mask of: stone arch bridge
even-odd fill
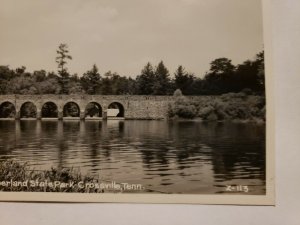
[[[127,119],[166,119],[168,116],[168,112],[169,104],[175,101],[174,96],[153,96],[131,95],[0,95],[0,107],[5,103],[14,105],[15,111],[15,118],[18,119],[21,117],[20,111],[24,103],[32,103],[36,108],[36,118],[41,120],[42,116],[41,110],[46,103],[50,103],[55,104],[57,111],[57,118],[62,120],[64,116],[63,114],[64,106],[69,102],[75,103],[80,111],[80,119],[85,119],[86,115],[85,111],[88,104],[91,103],[96,103],[101,109],[102,113],[101,115],[102,119],[107,119],[107,111],[112,103],[116,104],[122,109],[122,118]],[[188,97],[191,98],[198,98],[198,96]]]

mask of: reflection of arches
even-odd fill
[[[37,109],[35,105],[33,104],[35,103],[30,102],[26,102],[24,103],[23,103],[20,109],[20,118],[36,118],[37,114]]]
[[[58,116],[58,108],[56,104],[52,102],[47,102],[42,106],[41,113],[42,118],[57,118]]]
[[[14,118],[16,114],[16,110],[14,104],[10,102],[6,101],[7,102],[3,102],[0,106],[0,118]]]
[[[69,102],[65,104],[63,108],[63,116],[66,117],[80,117],[80,109],[78,104],[74,102]]]
[[[108,107],[108,113],[107,111],[108,115],[106,116],[111,117],[124,117],[125,113],[124,107],[121,103],[117,102],[115,102],[111,103]]]
[[[85,109],[85,116],[92,117],[102,117],[102,109],[101,105],[95,102],[91,102],[89,103],[88,103]]]

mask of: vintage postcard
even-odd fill
[[[2,0],[0,12],[1,35],[0,74],[0,201],[7,201],[167,203],[265,205],[274,205],[274,169],[272,77],[268,45],[264,31],[263,4],[262,0],[129,0],[21,1]]]

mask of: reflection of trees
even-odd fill
[[[44,121],[37,123],[33,121],[18,121],[20,129],[16,129],[16,133],[11,137],[20,139],[15,141],[20,149],[28,149],[27,139],[38,138],[41,149],[47,145],[53,146],[60,167],[66,166],[71,161],[86,163],[95,168],[99,168],[113,165],[120,168],[116,170],[122,170],[122,165],[133,163],[142,164],[145,173],[149,175],[149,171],[154,171],[155,175],[163,176],[168,174],[197,175],[203,164],[208,164],[215,174],[215,178],[222,181],[235,178],[260,179],[265,180],[265,152],[264,145],[265,133],[263,125],[252,124],[217,123],[211,122],[205,123],[201,122],[176,122],[154,121],[121,121],[114,120],[110,121]],[[9,121],[0,121],[0,141],[4,144],[0,146],[0,154],[6,154],[7,148],[16,148],[9,143],[14,141],[7,136],[8,130],[14,129]],[[36,125],[40,123],[41,129]],[[23,154],[29,154],[26,150]]]
[[[21,136],[26,135],[33,135],[33,131],[37,130],[36,129],[37,123],[37,121],[21,121],[19,122],[20,124],[20,128],[21,134],[20,134]]]
[[[166,144],[169,134],[168,127],[166,126],[167,122],[157,121],[126,121],[126,128],[124,131],[124,138],[129,146],[130,149],[137,149],[137,151],[141,153],[142,160],[143,162],[143,166],[148,169],[156,169],[162,167],[166,169],[169,165],[169,148]],[[138,140],[136,142],[131,139],[133,138]]]
[[[147,143],[147,142],[140,146],[141,148],[140,153],[141,151],[142,156],[142,160],[146,168],[150,169],[162,167],[168,167],[169,163],[168,157],[168,149],[164,146],[163,145],[161,146],[156,145],[153,143]]]
[[[170,163],[175,160],[177,169],[182,170],[203,164],[212,164],[215,176],[224,179],[231,179],[236,176],[243,175],[247,178],[253,178],[264,179],[265,173],[265,152],[264,145],[265,133],[261,126],[256,124],[220,123],[215,123],[211,122],[207,123],[183,122],[171,122],[167,124],[159,121],[155,126],[151,126],[147,121],[148,127],[141,125],[140,128],[133,123],[131,128],[125,133],[125,137],[130,138],[131,135],[141,141],[137,144],[133,144],[129,142],[132,148],[138,149],[141,155],[144,166],[147,170],[151,169],[164,170],[170,167]]]
[[[212,149],[211,155],[214,173],[217,179],[229,180],[237,177],[242,178],[252,178],[265,179],[265,145],[264,147],[265,139],[265,131],[255,124],[214,123],[203,124],[203,128],[210,133],[203,141]]]
[[[146,121],[145,126],[141,125],[140,128],[134,126],[132,130],[139,129],[132,134],[132,135],[139,138],[141,142],[139,146],[137,146],[141,154],[144,166],[148,169],[156,169],[167,170],[170,165],[171,161],[175,160],[177,166],[178,164],[178,169],[184,169],[190,167],[188,164],[189,158],[194,156],[198,153],[200,146],[198,139],[198,137],[194,137],[194,133],[197,134],[195,128],[194,123],[181,124],[175,123],[171,123],[159,121]],[[142,120],[138,122],[143,123]],[[194,147],[189,146],[192,144]]]
[[[1,121],[0,119],[0,154],[1,158],[9,154],[15,149],[17,142],[17,132],[15,132],[15,128],[16,126],[14,121]],[[18,121],[17,121],[18,123],[20,122]]]
[[[100,159],[99,158],[100,149],[99,146],[100,146],[99,139],[101,139],[101,135],[100,137],[102,126],[101,122],[97,121],[92,121],[90,122],[86,121],[86,122],[81,125],[84,126],[85,126],[85,131],[84,138],[83,142],[88,146],[89,146],[89,157],[91,161],[92,165],[90,166],[95,167],[99,166]]]

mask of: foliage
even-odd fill
[[[230,93],[226,94],[216,97],[212,97],[208,96],[200,101],[195,101],[188,100],[183,96],[177,96],[175,102],[169,106],[169,117],[174,117],[187,118],[189,119],[197,117],[207,121],[218,120],[244,120],[265,121],[265,100],[264,96],[254,95],[248,95],[242,92],[238,93]]]
[[[80,80],[83,90],[88,94],[100,94],[101,82],[101,76],[96,65],[94,64],[92,69],[91,70],[84,73]]]
[[[56,51],[58,55],[56,58],[56,61],[58,65],[59,73],[61,75],[67,72],[67,68],[65,66],[67,62],[66,59],[72,60],[72,56],[69,55],[68,45],[66,44],[60,44],[57,51]]]
[[[173,95],[173,96],[178,97],[183,96],[182,91],[180,89],[176,89]]]
[[[137,94],[142,94],[149,95],[153,94],[153,90],[155,82],[155,75],[153,67],[150,62],[148,62],[141,72],[141,74],[137,76],[136,80],[137,90]]]
[[[197,108],[192,104],[181,94],[180,90],[177,89],[174,93],[174,95],[176,98],[175,102],[174,104],[170,106],[168,114],[169,114],[169,117],[172,117],[177,116],[182,118],[191,119],[195,118],[197,114]]]
[[[175,73],[175,86],[182,91],[182,93],[186,95],[189,94],[193,93],[193,89],[192,86],[195,80],[195,76],[184,71],[186,70],[181,66],[179,66]]]
[[[34,170],[27,165],[26,163],[24,164],[15,161],[7,160],[0,162],[0,180],[5,181],[34,182],[39,182],[40,185],[42,181],[43,182],[52,183],[57,182],[70,183],[74,183],[68,187],[61,188],[57,186],[44,185],[34,186],[28,184],[24,186],[14,186],[10,185],[6,186],[0,186],[0,191],[11,191],[38,192],[62,192],[95,193],[101,193],[105,190],[98,188],[92,188],[85,186],[82,188],[77,184],[80,182],[86,183],[91,182],[101,182],[101,181],[91,176],[85,175],[87,176],[82,175],[79,170],[75,170],[74,168],[65,168],[61,169],[53,168],[44,171]]]
[[[164,61],[161,61],[156,68],[155,73],[155,80],[153,86],[153,94],[156,95],[169,95],[172,93],[171,86],[171,82],[169,72],[167,68],[165,66],[163,62]]]
[[[149,95],[172,95],[176,89],[180,89],[183,95],[219,95],[229,93],[238,93],[242,92],[247,95],[252,94],[264,95],[265,87],[264,62],[264,51],[258,53],[253,60],[248,60],[238,65],[233,65],[231,60],[225,57],[216,59],[211,62],[209,71],[202,78],[186,71],[184,67],[180,65],[175,72],[173,77],[171,77],[169,71],[162,60],[157,66],[153,66],[149,61],[135,78],[126,77],[114,72],[108,71],[102,77],[96,65],[82,75],[70,74],[67,69],[67,62],[72,59],[66,44],[60,44],[57,51],[56,61],[58,65],[58,73],[50,72],[43,70],[38,70],[31,73],[27,72],[24,66],[19,67],[14,70],[6,66],[0,66],[0,94],[79,94],[77,93],[96,95],[96,94],[107,95],[124,95],[128,94]]]
[[[61,93],[64,94],[69,94],[69,82],[70,76],[67,70],[66,63],[67,65],[67,60],[72,60],[72,56],[68,54],[69,52],[67,44],[60,44],[57,51],[56,51],[58,55],[56,58],[56,61],[58,65],[58,74],[60,75],[59,80],[61,87]]]

